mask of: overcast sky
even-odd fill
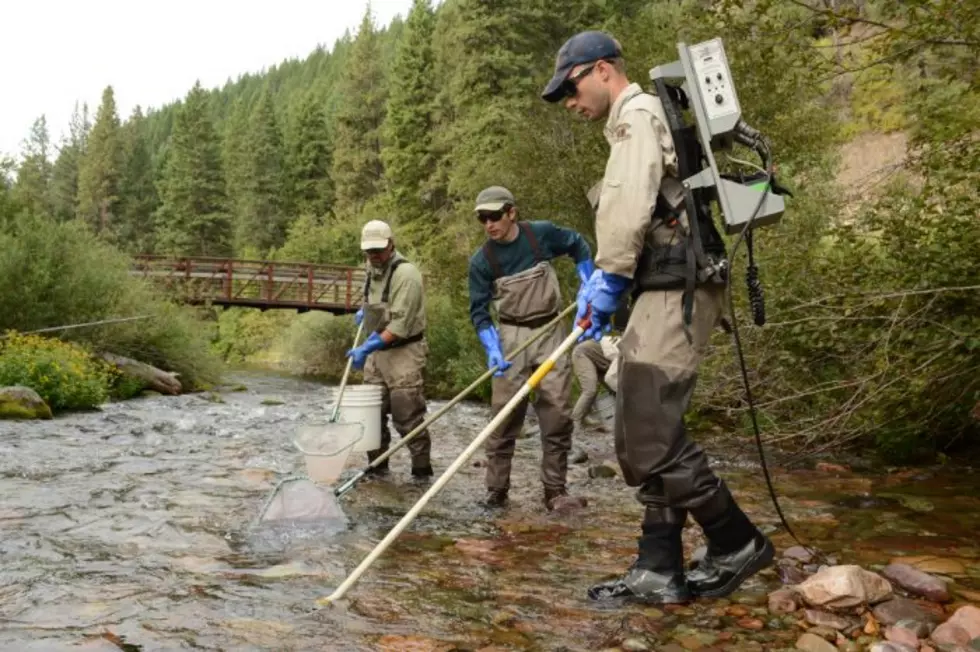
[[[6,0],[0,13],[0,154],[18,154],[34,120],[45,113],[53,145],[66,133],[75,101],[88,103],[93,120],[104,88],[112,84],[121,120],[127,118],[134,106],[157,107],[184,96],[198,78],[206,88],[220,86],[243,73],[256,72],[290,58],[304,58],[321,43],[329,49],[346,28],[356,33],[368,0],[170,0],[151,2],[132,0]],[[377,27],[388,25],[396,14],[407,15],[412,0],[370,0]]]

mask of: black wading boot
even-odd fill
[[[667,604],[688,602],[693,597],[685,578],[683,566],[683,552],[681,536],[687,512],[680,510],[647,507],[642,529],[643,533],[638,542],[638,556],[622,578],[589,587],[588,595],[591,600],[611,604],[622,602],[637,602],[647,604]]]
[[[733,592],[748,578],[771,564],[775,553],[772,543],[751,522],[737,504],[725,485],[722,481],[718,490],[707,503],[689,511],[701,526],[708,541],[707,552],[694,569],[688,572],[687,579],[691,590],[696,596],[714,598],[727,596]]]

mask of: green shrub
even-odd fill
[[[32,335],[24,335],[9,330],[6,338],[0,341],[0,386],[24,386],[33,389],[54,411],[93,408],[101,404],[108,398],[109,388],[114,375],[106,365],[94,359],[81,347],[71,343]]]
[[[95,350],[126,356],[179,374],[185,390],[216,382],[220,374],[220,361],[210,350],[211,329],[195,316],[194,310],[174,305],[143,281],[130,275],[130,259],[111,245],[101,241],[81,222],[58,223],[50,219],[21,214],[0,235],[0,329],[32,330],[128,317],[149,316],[139,321],[108,324],[64,331],[64,338],[84,344]]]

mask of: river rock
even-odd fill
[[[635,638],[631,638],[623,641],[620,646],[625,652],[647,652],[650,648],[643,640]]]
[[[980,608],[970,605],[959,608],[947,621],[937,627],[931,636],[932,641],[940,645],[957,645],[966,646],[970,644],[972,639],[980,637]]]
[[[880,603],[873,608],[873,615],[880,622],[886,625],[894,625],[903,620],[912,620],[922,622],[934,622],[936,618],[913,601],[902,597],[895,597],[890,600]]]
[[[783,557],[785,558],[797,560],[803,563],[808,563],[812,561],[813,557],[812,553],[806,548],[796,545],[798,546],[793,546],[787,549],[783,552]]]
[[[771,613],[776,614],[786,614],[795,612],[798,608],[798,595],[791,589],[784,588],[771,592],[768,597],[768,608]]]
[[[873,644],[870,648],[870,652],[916,652],[918,648],[915,646],[909,646],[904,644],[888,641],[890,642],[882,642]]]
[[[847,618],[826,612],[810,609],[805,609],[804,614],[805,620],[812,625],[827,627],[840,631],[848,629],[854,626],[854,623]]]
[[[856,565],[827,566],[794,588],[809,606],[832,608],[844,608],[867,604],[875,604],[892,596],[892,587],[888,581],[875,573],[867,571]]]
[[[605,461],[600,464],[592,465],[588,471],[589,477],[594,478],[613,478],[617,476],[618,472],[616,466],[611,461]]]
[[[837,648],[822,637],[816,635],[811,633],[803,633],[796,642],[796,649],[808,652],[837,652]]]
[[[33,389],[22,386],[0,387],[0,419],[51,419],[53,416],[50,408],[44,400]]]
[[[886,627],[884,634],[885,638],[889,641],[910,646],[914,649],[917,649],[919,644],[919,638],[915,632],[898,625]]]
[[[906,564],[891,563],[881,572],[887,579],[913,594],[937,602],[949,602],[951,597],[946,583],[931,575]]]

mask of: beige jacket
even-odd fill
[[[595,264],[605,271],[632,279],[645,240],[656,225],[650,224],[658,194],[663,189],[666,199],[675,207],[683,200],[683,189],[677,177],[677,157],[662,104],[659,98],[644,92],[635,82],[624,89],[611,108],[603,133],[611,148],[598,198],[596,221],[597,254]]]

